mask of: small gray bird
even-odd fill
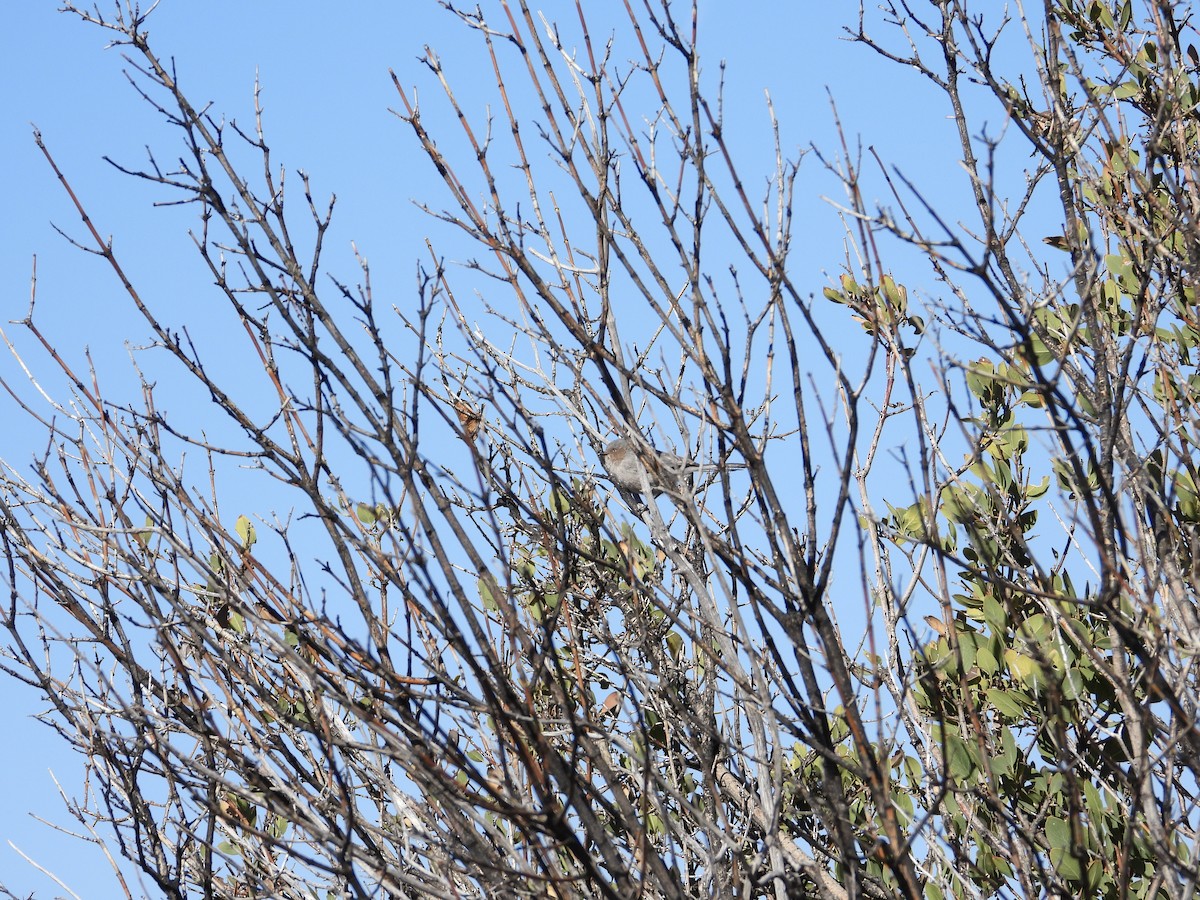
[[[744,468],[744,464],[712,465],[701,466],[670,451],[657,451],[647,445],[640,446],[627,438],[620,438],[609,443],[599,455],[612,480],[618,487],[637,493],[642,493],[648,484],[655,498],[665,492],[682,493],[686,486],[685,478],[691,473],[705,469],[729,468]]]

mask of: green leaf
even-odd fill
[[[244,514],[238,516],[235,526],[236,531],[242,541],[243,550],[248,550],[255,544],[257,539],[255,527],[249,518]]]
[[[994,368],[991,362],[986,359],[980,359],[969,367],[966,372],[966,380],[968,388],[974,396],[987,406],[987,399],[995,386]]]
[[[1044,678],[1041,667],[1037,661],[1013,648],[1008,648],[1003,652],[1005,663],[1011,675],[1019,682],[1032,689],[1037,688],[1044,682]]]
[[[1032,644],[1037,645],[1045,644],[1051,640],[1055,630],[1054,624],[1046,615],[1038,613],[1025,619],[1020,626],[1020,635]]]
[[[1176,508],[1181,518],[1186,522],[1193,523],[1200,521],[1200,492],[1191,476],[1186,471],[1180,470],[1172,474],[1172,480],[1176,496]]]
[[[946,757],[945,761],[948,775],[956,781],[961,782],[969,778],[975,769],[975,764],[967,744],[956,734],[952,732],[945,732],[943,749]]]
[[[557,487],[552,490],[550,500],[550,509],[559,516],[564,516],[570,511],[571,505],[569,495],[562,489]]]
[[[885,312],[893,311],[903,316],[907,307],[907,292],[905,288],[897,284],[891,275],[884,275],[880,282],[884,299],[890,310],[885,310]],[[889,315],[889,319],[895,317]]]
[[[1008,691],[997,688],[990,688],[985,691],[985,696],[990,704],[1002,714],[1012,719],[1017,719],[1023,717],[1025,710],[1021,703]]]
[[[1046,819],[1045,830],[1045,836],[1051,848],[1069,848],[1071,844],[1071,831],[1069,823],[1063,818],[1052,816]]]
[[[527,597],[527,609],[532,619],[536,622],[541,623],[544,619],[546,610],[544,602],[540,598],[534,597]]]
[[[669,652],[677,662],[680,658],[684,648],[684,638],[678,632],[672,631],[666,635],[666,642]]]
[[[1011,470],[1006,461],[1022,454],[1028,445],[1028,435],[1024,428],[1017,426],[1008,426],[996,434],[989,448],[989,453],[998,461],[997,472],[1000,478],[999,483],[1005,490],[1012,482],[1012,475]],[[1000,470],[999,464],[1003,464],[1003,471]]]
[[[989,647],[983,646],[978,649],[976,657],[976,663],[981,671],[986,675],[995,675],[999,670],[999,662]]]
[[[1050,476],[1045,476],[1041,481],[1034,483],[1028,484],[1025,489],[1025,496],[1031,500],[1040,498],[1048,492],[1050,484]]]
[[[1057,359],[1057,353],[1047,345],[1041,337],[1032,333],[1029,337],[1029,348],[1032,352],[1034,362],[1039,366],[1044,366]]]
[[[1004,777],[1013,773],[1018,756],[1017,750],[1009,728],[1003,726],[1001,734],[1001,751],[993,755],[990,761],[990,767],[994,775]],[[1019,702],[1024,707],[1024,695],[1018,696],[1011,692],[1006,695],[1015,702]]]
[[[369,527],[376,523],[377,519],[374,507],[364,502],[360,502],[356,504],[355,512],[357,517],[361,523]]]
[[[1052,816],[1047,819],[1045,827],[1045,834],[1051,849],[1049,854],[1051,863],[1060,876],[1069,881],[1080,881],[1084,875],[1079,859],[1071,853],[1071,831],[1069,823],[1064,819]]]
[[[978,486],[970,484],[948,485],[942,492],[941,498],[942,504],[942,511],[948,520],[959,525],[965,524],[976,518],[979,514],[983,497],[983,492]]]
[[[134,531],[134,537],[143,550],[147,549],[149,544],[152,539],[154,532],[153,527],[154,523],[153,519],[148,513],[145,519],[145,528]]]
[[[1115,30],[1115,23],[1111,12],[1108,8],[1107,4],[1098,0],[1093,0],[1088,5],[1088,15],[1092,22],[1110,31]]]
[[[958,633],[961,672],[967,672],[975,666],[978,644],[978,634],[969,631]]]
[[[1071,667],[1065,672],[1062,684],[1063,696],[1069,700],[1077,700],[1087,698],[1088,692],[1085,679],[1079,668]]]
[[[481,578],[477,583],[479,594],[485,610],[489,612],[495,612],[499,610],[499,605],[492,591],[488,580]]]
[[[526,547],[519,548],[517,558],[514,565],[515,572],[524,580],[531,582],[535,580],[537,573],[537,565]]]
[[[1135,80],[1130,79],[1117,86],[1112,93],[1113,98],[1119,100],[1128,99],[1137,95],[1141,92],[1141,87]]]
[[[984,620],[997,631],[1004,631],[1007,626],[1007,613],[1004,607],[992,596],[985,597],[982,609]]]
[[[278,840],[283,838],[289,828],[290,822],[282,816],[276,815],[271,818],[268,825],[267,832],[272,838]]]

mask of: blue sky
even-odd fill
[[[0,325],[28,351],[31,345],[10,322],[27,314],[33,257],[37,255],[38,321],[59,350],[82,368],[88,349],[113,397],[136,389],[126,346],[146,340],[146,331],[102,262],[71,247],[50,225],[82,237],[78,216],[30,137],[34,123],[104,235],[111,234],[134,282],[172,322],[188,325],[201,338],[218,339],[227,322],[207,313],[203,289],[209,281],[186,234],[195,219],[192,208],[153,208],[163,190],[117,173],[102,156],[135,168],[145,162],[147,144],[166,162],[178,140],[128,85],[119,49],[106,49],[104,33],[56,10],[53,0],[27,0],[8,9],[8,43],[0,63],[6,89],[0,127],[1,177],[9,211],[1,253]],[[402,123],[387,111],[400,106],[387,71],[394,68],[402,84],[433,88],[418,59],[426,43],[438,49],[469,104],[472,77],[486,84],[491,72],[453,18],[433,2],[335,4],[164,0],[148,24],[158,55],[173,58],[186,92],[229,118],[250,123],[256,72],[260,82],[275,165],[310,173],[317,199],[336,191],[339,206],[328,242],[328,263],[353,282],[352,242],[371,261],[376,284],[407,291],[431,223],[409,201],[438,198],[434,175]],[[772,160],[763,91],[769,89],[782,125],[785,151],[815,143],[836,151],[829,92],[837,101],[845,126],[926,186],[962,180],[951,126],[919,77],[882,62],[865,49],[840,39],[842,25],[852,23],[858,4],[705,2],[700,9],[701,51],[710,75],[725,58],[727,125],[746,171],[768,174]],[[69,793],[80,790],[78,762],[49,729],[29,718],[42,708],[32,690],[0,678],[6,729],[0,748],[0,884],[18,896],[61,894],[8,846],[10,840],[45,867],[70,875],[66,883],[82,896],[114,895],[100,851],[56,834],[28,816],[30,812],[70,827],[50,774],[51,768]],[[811,161],[797,208],[813,220],[796,228],[811,263],[814,293],[823,287],[822,271],[837,273],[842,259],[840,225],[818,196],[838,187]],[[0,432],[0,455],[19,470],[44,448],[44,438],[6,408],[8,427]],[[545,5],[547,15],[575,22],[574,4],[555,2]],[[607,31],[602,4],[587,5],[593,27]],[[16,379],[20,372],[5,352],[0,378]],[[427,121],[432,132],[453,123]]]

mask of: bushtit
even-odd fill
[[[665,492],[681,493],[685,487],[685,479],[688,474],[703,469],[728,468],[744,468],[741,464],[701,466],[669,451],[657,451],[647,445],[638,445],[626,437],[610,442],[601,453],[602,461],[612,480],[618,487],[641,494],[647,484],[655,497]]]

